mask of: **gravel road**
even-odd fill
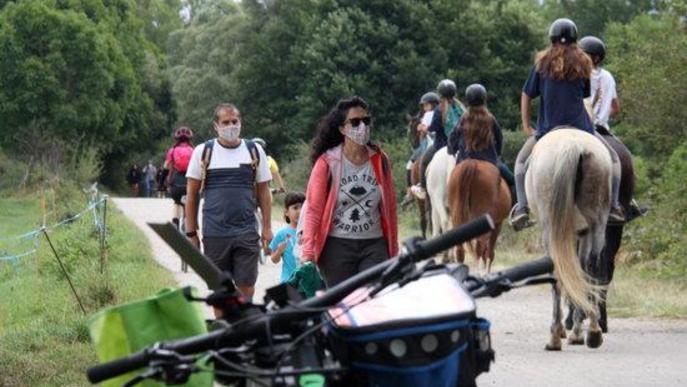
[[[583,346],[573,347],[564,345],[562,352],[547,352],[543,349],[548,337],[551,315],[551,298],[548,289],[542,287],[515,290],[496,299],[481,299],[478,303],[478,313],[492,322],[492,340],[497,356],[490,372],[479,377],[478,386],[564,386],[568,387],[611,386],[687,386],[687,321],[625,318],[611,318],[609,322],[610,333],[604,336],[604,342],[601,348],[592,350]],[[156,260],[175,275],[177,282],[184,285],[191,284],[207,293],[207,288],[196,274],[180,272],[180,259],[145,223],[150,222],[164,222],[171,218],[172,201],[168,199],[113,199],[118,208],[140,228],[149,239]],[[269,262],[259,267],[259,275],[255,300],[262,300],[265,288],[279,282],[280,266]],[[273,220],[273,231],[277,230],[284,224]],[[279,214],[273,214],[273,219],[280,219]]]

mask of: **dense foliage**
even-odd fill
[[[341,97],[357,93],[370,102],[375,120],[375,139],[383,142],[393,156],[400,193],[406,152],[404,115],[416,112],[419,97],[444,77],[454,78],[461,90],[472,82],[484,83],[489,91],[489,106],[504,128],[516,131],[519,125],[519,94],[535,52],[545,47],[548,23],[559,16],[576,20],[580,35],[599,35],[608,43],[607,67],[617,78],[622,113],[614,128],[636,154],[639,173],[639,196],[651,205],[660,221],[648,218],[631,230],[636,250],[647,249],[660,256],[684,250],[684,201],[679,182],[683,181],[686,126],[687,45],[685,0],[507,0],[366,0],[59,0],[0,1],[0,171],[4,175],[0,187],[26,186],[38,181],[59,179],[71,166],[89,163],[83,175],[101,172],[101,180],[113,187],[123,183],[125,163],[161,155],[175,124],[189,124],[202,138],[213,135],[210,124],[213,108],[220,102],[235,102],[243,113],[245,136],[262,136],[282,161],[303,156],[319,118]],[[523,136],[509,132],[506,145],[507,161],[511,162]],[[307,162],[298,158],[292,168],[304,182],[308,169]],[[683,226],[675,233],[661,233],[664,221]]]

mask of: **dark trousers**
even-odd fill
[[[322,252],[318,261],[318,268],[327,286],[331,287],[389,258],[387,248],[387,243],[385,238],[366,239],[349,239],[332,237],[328,237]]]

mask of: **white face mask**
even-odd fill
[[[369,142],[370,136],[370,127],[361,122],[358,127],[353,127],[349,124],[344,127],[343,134],[354,142],[359,145],[365,145]]]
[[[225,126],[223,127],[215,125],[217,130],[220,138],[232,142],[238,140],[240,135],[241,127],[240,123],[238,124]]]

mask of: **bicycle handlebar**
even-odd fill
[[[486,214],[474,220],[451,230],[433,239],[416,243],[411,251],[390,259],[364,271],[333,287],[322,294],[304,301],[294,306],[288,306],[275,313],[259,316],[254,320],[238,326],[216,331],[206,334],[161,344],[161,348],[167,349],[185,355],[203,352],[215,348],[238,344],[247,339],[264,334],[265,326],[269,323],[275,333],[282,326],[300,318],[320,314],[312,309],[333,306],[354,290],[375,280],[392,264],[398,260],[410,258],[412,262],[417,262],[428,258],[455,245],[468,241],[492,229],[494,224],[490,216]],[[127,357],[91,367],[87,372],[88,380],[92,383],[97,383],[146,366],[152,358],[150,349],[145,349]]]

